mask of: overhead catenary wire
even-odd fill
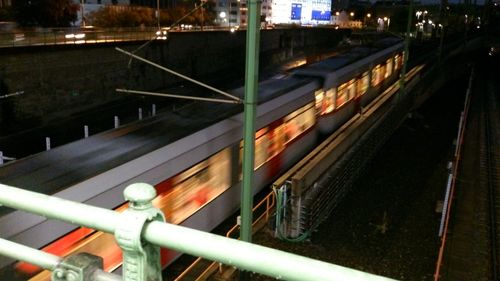
[[[196,100],[205,101],[216,102],[227,103],[238,104],[241,102],[234,100],[228,100],[212,98],[207,98],[191,96],[176,95],[174,94],[160,93],[144,91],[133,90],[123,89],[116,89],[117,92],[129,93],[147,95],[153,96],[168,97],[185,99]]]
[[[223,95],[235,101],[237,101],[237,103],[243,103],[243,101],[239,98],[223,91],[196,80],[165,67],[155,63],[129,52],[117,47],[115,47],[116,50],[123,53],[128,55],[136,59],[144,62],[179,77],[206,88]],[[178,96],[181,97],[183,96]]]

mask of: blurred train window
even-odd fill
[[[386,77],[385,75],[387,66],[386,65],[385,63],[381,65],[380,70],[380,76],[382,82]]]
[[[268,131],[267,127],[256,132],[255,149],[255,151],[254,168],[257,169],[267,161],[268,157],[267,151],[269,146],[269,139],[267,135],[267,131]],[[241,148],[241,154],[243,150]]]
[[[385,78],[389,77],[392,73],[393,63],[392,58],[389,58],[386,62],[386,67]]]
[[[325,97],[324,104],[323,102],[324,108],[323,107],[324,114],[326,114],[332,112],[335,108],[334,98],[335,98],[336,93],[336,89],[332,88],[326,92]]]
[[[383,78],[383,76],[384,68],[380,64],[378,65],[372,69],[371,83],[373,87],[377,86],[378,85],[382,82]]]
[[[402,62],[402,58],[400,54],[396,54],[394,58],[394,69],[395,71],[401,68]]]
[[[355,93],[355,79],[353,79],[338,87],[337,94],[336,102],[336,106],[337,108],[341,106],[347,102],[354,97]]]
[[[168,222],[178,224],[196,212],[198,209],[218,196],[230,186],[230,175],[231,171],[230,160],[230,149],[224,149],[206,160],[192,167],[171,179],[172,188],[164,194],[161,194],[153,200],[155,206],[161,209],[164,213]]]
[[[285,133],[285,145],[313,126],[315,122],[315,116],[314,105],[311,103],[297,110],[285,117],[284,127]]]
[[[265,161],[269,160],[279,153],[284,150],[285,146],[284,141],[285,136],[284,133],[284,124],[281,124],[268,132],[267,136],[268,135],[270,142],[268,146],[268,159]]]
[[[315,91],[315,101],[316,111],[317,111],[319,115],[321,112],[322,105],[325,93],[322,89]]]
[[[367,71],[362,74],[362,75],[357,81],[357,86],[358,96],[365,94],[369,86],[369,71]]]
[[[296,138],[302,133],[313,126],[315,123],[315,103],[311,103],[299,109],[284,117],[283,123],[273,128],[267,127],[261,129],[256,132],[254,168],[256,170],[267,162],[276,155],[284,150],[287,143]],[[239,158],[240,167],[241,166],[243,157],[243,141],[240,141]],[[242,173],[240,170],[240,181],[242,178]]]
[[[255,134],[255,143],[254,170],[258,169],[261,166],[267,161],[268,157],[268,148],[270,144],[270,140],[267,132],[269,131],[268,126],[259,130]],[[239,165],[241,169],[242,164],[243,154],[243,140],[241,140],[239,148]],[[242,179],[242,172],[240,169],[240,180]]]
[[[325,92],[322,92],[316,91],[315,96],[316,102],[316,106],[318,110],[319,115],[324,115],[329,113],[333,111],[334,109],[334,99],[335,89],[332,88]]]
[[[350,100],[355,97],[356,93],[356,79],[353,79],[348,82],[347,90],[348,94],[348,100]]]

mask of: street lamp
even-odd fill
[[[221,20],[222,23],[225,22],[226,16],[226,12],[222,11],[219,13],[219,18],[220,16]]]
[[[423,12],[422,11],[418,11],[414,14],[416,14],[417,20],[418,22],[420,20],[420,16],[421,16]]]
[[[387,30],[389,30],[390,22],[390,18],[388,17],[384,17],[383,20],[385,25],[385,22],[387,22]]]

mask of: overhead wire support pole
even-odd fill
[[[227,103],[236,104],[240,104],[241,102],[234,100],[228,100],[211,98],[207,98],[191,96],[176,95],[174,94],[160,93],[144,91],[121,89],[117,88],[119,89],[116,89],[117,92],[130,93],[137,94],[154,96],[167,97],[184,99],[195,100],[214,102]]]
[[[410,35],[413,9],[413,0],[409,0],[409,4],[408,19],[406,32],[404,48],[403,66],[401,72],[399,83],[400,87],[400,90],[404,95],[405,91],[405,81],[406,77],[407,65],[409,54]]]
[[[240,240],[247,242],[251,242],[252,230],[252,215],[254,166],[255,132],[256,108],[258,85],[258,75],[260,30],[259,27],[260,0],[248,0],[249,15],[246,39],[246,61],[245,84],[244,121],[244,129],[243,166],[243,173],[241,197],[241,217]]]
[[[115,47],[116,50],[123,53],[128,55],[136,59],[156,67],[167,72],[196,84],[206,88],[223,95],[239,102],[240,103],[242,103],[242,100],[230,94],[203,83],[184,75],[172,70],[155,63],[129,52],[117,47]]]

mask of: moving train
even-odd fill
[[[241,177],[243,112],[241,105],[218,104],[197,102],[178,110],[166,112],[41,153],[0,166],[0,183],[119,211],[127,208],[122,195],[125,187],[134,182],[146,182],[155,186],[158,195],[153,204],[162,209],[168,222],[209,232],[239,208]],[[273,77],[259,82],[255,143],[255,166],[254,195],[315,147],[320,136],[330,134],[369,103],[398,78],[403,62],[403,43],[397,38],[385,38],[370,46],[356,47],[344,53],[310,65],[306,65],[289,73]],[[90,252],[103,257],[106,271],[114,270],[121,265],[121,252],[115,243],[113,236],[88,229],[5,208],[0,208],[0,237],[62,256],[76,252]],[[162,262],[165,266],[176,257],[177,253],[162,251]],[[28,274],[37,271],[24,263],[17,263],[17,269]],[[12,260],[0,256],[0,267],[12,264]],[[243,87],[230,92],[243,98]]]

